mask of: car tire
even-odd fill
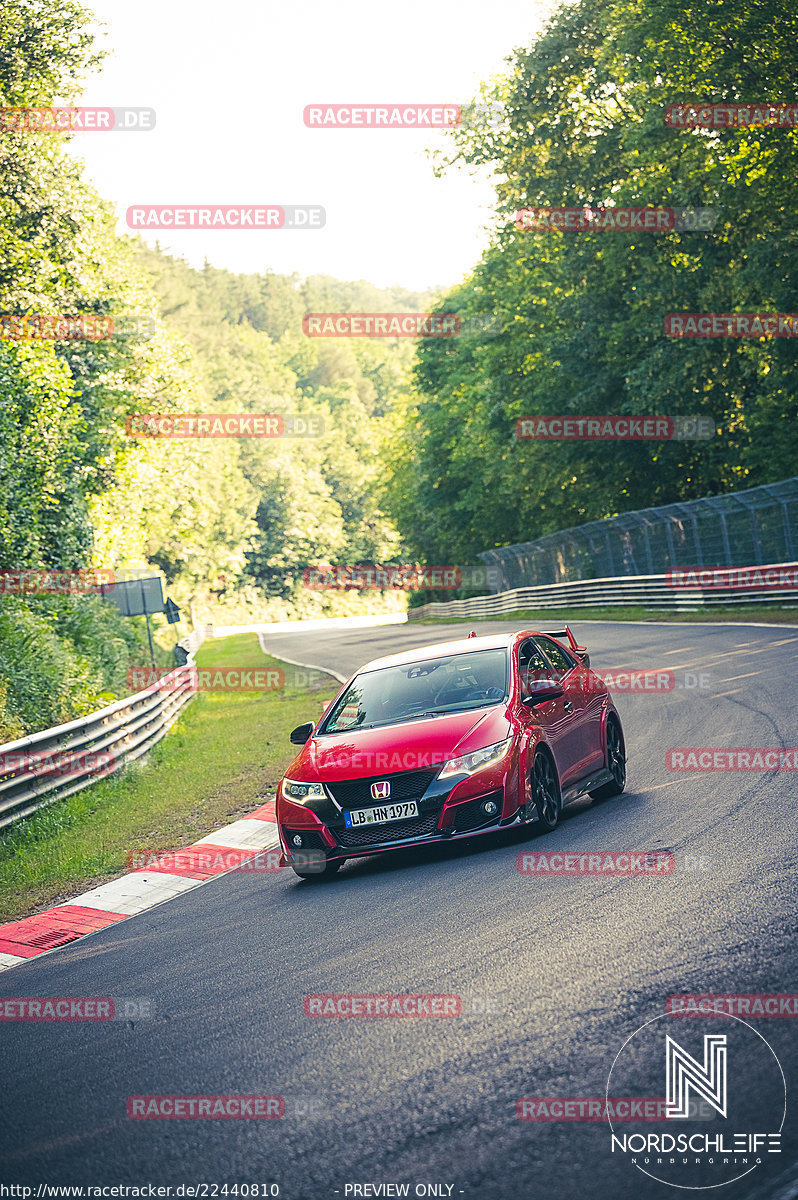
[[[610,718],[607,723],[607,740],[606,751],[607,767],[612,773],[614,779],[589,793],[594,800],[604,800],[621,794],[625,790],[626,776],[626,761],[625,748],[619,724],[614,718]]]
[[[536,827],[544,832],[551,832],[558,825],[562,809],[560,785],[554,765],[548,754],[539,751],[535,757],[530,777],[530,792],[536,806],[538,815]]]
[[[337,858],[332,860],[328,859],[321,871],[316,870],[305,867],[299,867],[292,865],[292,869],[298,877],[304,879],[317,880],[328,879],[335,875],[344,863],[344,859]]]

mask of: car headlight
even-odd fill
[[[513,740],[511,736],[506,740],[450,760],[445,763],[438,777],[442,779],[461,774],[469,775],[502,759],[510,749]]]
[[[326,795],[322,783],[308,783],[284,778],[280,784],[283,797],[296,803],[304,803],[311,799],[325,799]]]

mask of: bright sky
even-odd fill
[[[327,212],[323,230],[149,230],[145,237],[200,267],[204,261],[238,272],[327,273],[342,279],[366,279],[381,287],[397,283],[413,289],[448,287],[466,275],[484,248],[494,193],[487,179],[460,170],[436,180],[424,149],[447,135],[406,129],[307,129],[302,112],[307,103],[457,103],[474,97],[480,82],[504,71],[506,58],[515,47],[528,44],[549,10],[550,0],[457,0],[449,5],[410,0],[389,6],[369,0],[312,0],[276,5],[273,0],[136,0],[85,0],[109,30],[105,43],[112,51],[101,73],[91,78],[80,104],[155,108],[156,128],[150,132],[76,133],[71,152],[83,158],[100,193],[116,205],[122,233],[130,204],[320,204]]]

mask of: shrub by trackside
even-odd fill
[[[129,693],[127,670],[147,659],[147,641],[139,620],[122,617],[113,605],[91,596],[21,596],[0,595],[0,744],[63,723],[89,713]],[[170,665],[167,654],[160,650],[161,666]]]

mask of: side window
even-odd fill
[[[521,691],[522,695],[531,693],[534,689],[535,684],[541,681],[550,679],[552,675],[551,665],[546,660],[533,640],[528,639],[519,646],[519,672]]]
[[[538,645],[542,649],[560,677],[578,665],[577,660],[563,648],[550,639],[541,637],[538,641]]]

